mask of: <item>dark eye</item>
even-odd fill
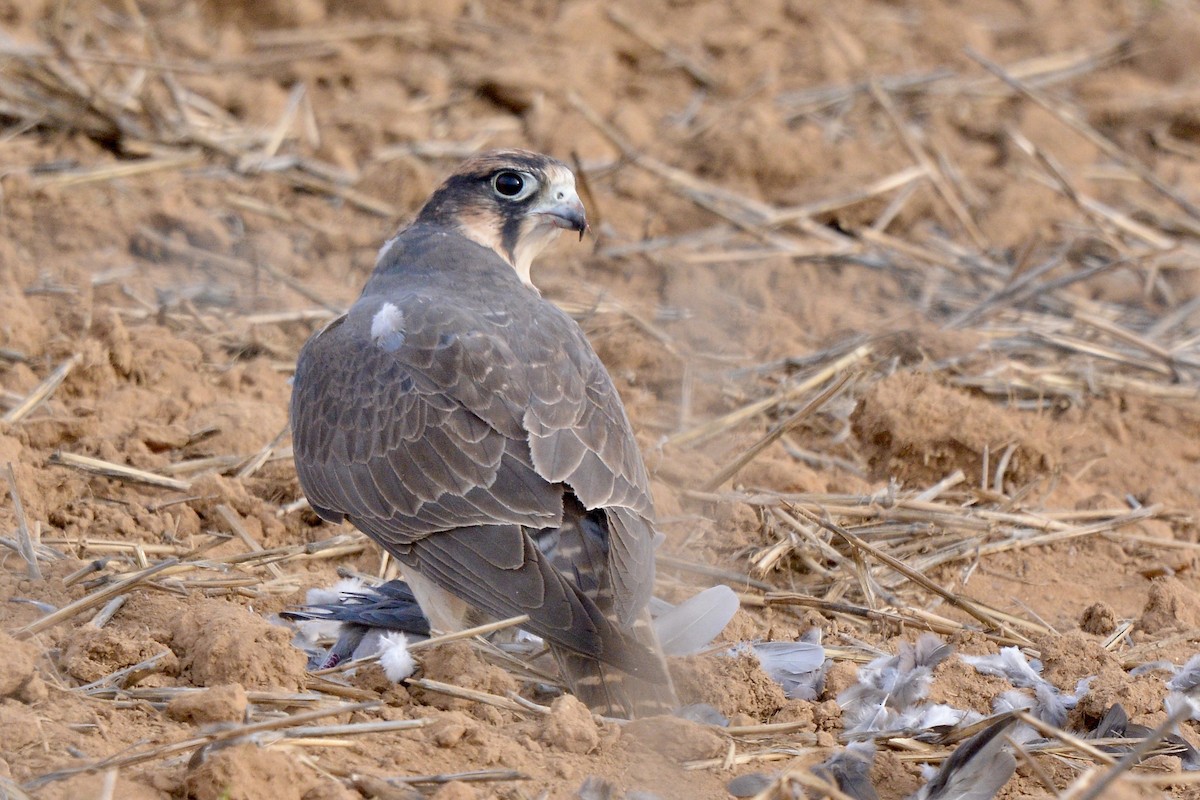
[[[518,173],[510,171],[505,171],[497,174],[493,179],[493,185],[495,189],[500,195],[511,198],[518,196],[525,189],[525,178]]]

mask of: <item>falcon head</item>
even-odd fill
[[[530,264],[563,228],[578,231],[581,241],[587,226],[585,211],[576,191],[574,175],[566,165],[545,155],[514,149],[489,151],[475,155],[462,164],[433,194],[419,213],[416,223],[452,227],[471,240],[494,251],[511,265],[525,283],[530,286]]]

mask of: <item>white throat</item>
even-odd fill
[[[533,261],[544,251],[546,247],[556,239],[561,230],[551,223],[536,218],[528,230],[521,236],[514,250],[513,259],[510,263],[524,284],[536,289],[531,279],[531,269]]]

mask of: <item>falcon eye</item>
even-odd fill
[[[496,174],[492,180],[492,186],[496,193],[508,199],[520,199],[529,193],[536,185],[532,177],[513,171],[503,171]]]

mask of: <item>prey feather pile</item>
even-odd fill
[[[1013,713],[1022,710],[1057,728],[1067,728],[1069,713],[1087,692],[1093,676],[1078,680],[1073,693],[1063,692],[1042,677],[1042,663],[1027,658],[1017,647],[1005,647],[996,654],[958,657],[982,674],[1003,678],[1013,686],[993,699],[993,716],[985,720],[980,714],[926,701],[936,668],[954,655],[951,646],[932,634],[921,635],[913,644],[902,643],[895,655],[883,655],[858,669],[858,681],[838,694],[837,700],[843,711],[843,747],[811,769],[815,775],[855,800],[877,800],[877,793],[869,778],[878,744],[902,737],[940,743],[968,725],[991,722],[961,743],[939,768],[924,767],[926,782],[910,800],[990,800],[1015,772],[1014,746],[1033,749],[1053,745]],[[1190,719],[1200,718],[1200,655],[1180,668],[1162,661],[1141,666],[1134,674],[1155,670],[1168,671],[1166,709],[1186,707]],[[1134,742],[1096,745],[1113,754],[1131,753],[1137,741],[1153,733],[1148,727],[1129,722],[1125,709],[1116,703],[1093,730],[1075,731],[1084,740],[1129,739]],[[755,772],[732,780],[727,788],[734,797],[786,797],[787,773],[775,777]],[[1178,757],[1184,770],[1200,770],[1200,752],[1176,731],[1165,736],[1154,753]],[[775,677],[768,657],[763,659],[764,668]],[[809,665],[817,663],[814,655],[809,655]]]
[[[941,704],[922,703],[931,685],[934,668],[953,653],[953,647],[932,634],[922,634],[914,644],[902,643],[896,655],[880,657],[859,669],[859,681],[838,695],[837,701],[843,710],[844,734],[850,741],[905,735],[923,738],[943,732],[960,724],[970,724],[982,718],[977,714]]]
[[[846,746],[812,769],[815,774],[855,800],[877,800],[870,778],[877,743],[901,737],[939,743],[953,732],[985,719],[976,712],[927,701],[936,668],[954,655],[954,647],[932,634],[922,634],[914,643],[901,643],[896,654],[884,654],[859,669],[857,682],[838,694]],[[1056,728],[1066,728],[1069,714],[1088,690],[1091,676],[1078,681],[1074,693],[1063,692],[1041,676],[1041,663],[1029,660],[1018,647],[1004,647],[997,654],[957,656],[980,673],[1004,679],[1013,687],[994,697],[992,723],[958,745],[953,754],[937,769],[926,769],[926,782],[912,800],[989,800],[1007,782],[1015,767],[1013,746],[1034,748],[1049,743],[1013,714],[1021,710]],[[410,637],[428,635],[428,624],[406,585],[400,580],[374,587],[352,580],[309,593],[307,607],[280,615],[300,625],[300,641],[311,649],[319,639],[337,639],[327,652],[319,651],[311,662],[314,667],[377,654],[388,678],[398,683],[413,675],[417,665],[408,648]],[[706,651],[739,608],[737,595],[727,586],[716,586],[701,592],[676,606],[656,598],[651,604],[656,630],[665,652],[678,657]],[[728,656],[753,653],[765,673],[780,685],[787,697],[816,701],[824,694],[824,679],[830,664],[818,628],[794,642],[743,642],[720,652]],[[1139,667],[1135,672],[1168,671],[1166,710],[1187,707],[1187,719],[1200,719],[1200,654],[1181,667],[1157,662]],[[1084,739],[1144,738],[1150,729],[1130,722],[1121,705],[1113,705],[1095,730],[1075,732]],[[1184,770],[1200,770],[1200,753],[1176,731],[1166,737],[1158,752],[1179,757]],[[735,796],[752,796],[769,789],[777,778],[757,773],[737,778],[728,789]],[[680,709],[680,716],[718,726],[729,722],[711,706],[699,705]],[[537,650],[538,638],[520,631],[515,638],[527,650]],[[1110,753],[1129,752],[1132,744],[1103,745]]]
[[[1086,693],[1091,677],[1079,681],[1074,694],[1065,694],[1040,676],[1041,664],[1036,662],[1031,664],[1017,647],[1005,647],[996,655],[971,656],[963,655],[961,659],[981,673],[1007,679],[1015,688],[1002,693],[993,701],[993,710],[996,714],[1016,710],[1026,710],[1039,720],[1059,728],[1065,727],[1069,711],[1077,705],[1079,697]],[[1030,726],[1023,725],[1011,734],[1017,741],[1028,741],[1038,736]]]

